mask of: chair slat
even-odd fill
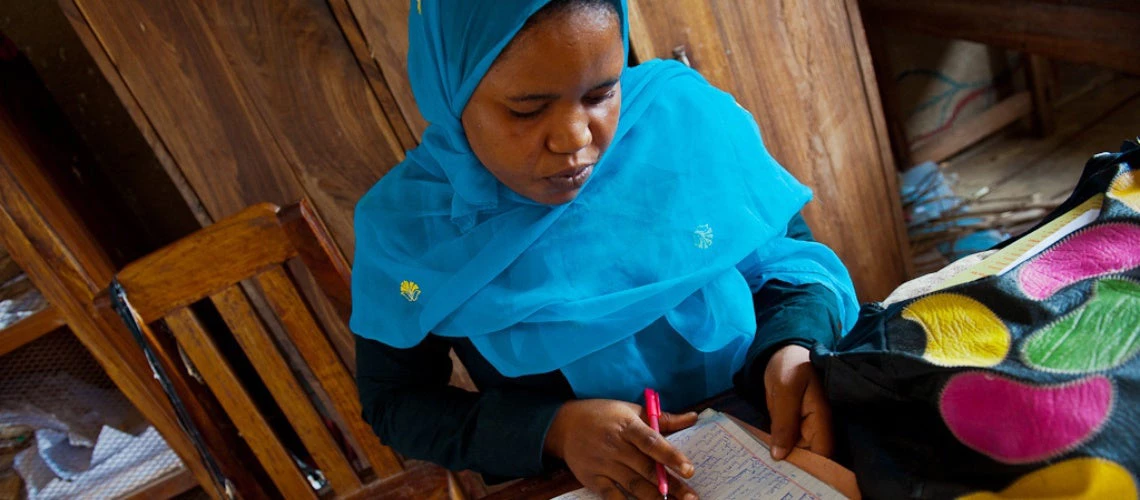
[[[362,484],[354,469],[325,425],[322,417],[315,409],[308,394],[298,382],[293,372],[274,343],[239,286],[231,286],[211,297],[244,352],[295,429],[321,470],[329,480],[334,490],[340,492],[349,492],[360,488]]]
[[[257,275],[255,279],[261,288],[270,306],[278,316],[291,339],[320,383],[353,436],[359,444],[378,477],[383,478],[400,472],[403,468],[398,458],[390,449],[382,445],[372,430],[360,417],[362,412],[354,380],[333,349],[322,330],[315,321],[310,309],[297,292],[294,283],[281,267],[276,266]]]
[[[192,312],[185,308],[178,308],[167,315],[165,319],[168,326],[202,377],[236,425],[242,430],[243,436],[286,498],[317,498],[307,481],[295,465],[288,452],[280,442],[232,369],[213,341],[204,330]]]
[[[248,277],[266,266],[280,263],[295,255],[295,250],[277,222],[278,207],[270,204],[259,204],[198,231],[127,266],[116,277],[129,293],[139,315],[146,322],[153,322],[171,309],[187,306],[225,287]]]

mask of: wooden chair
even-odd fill
[[[274,488],[286,498],[310,498],[330,492],[315,492],[272,425],[271,415],[255,403],[255,398],[206,326],[207,320],[199,315],[200,301],[211,302],[317,467],[336,497],[399,498],[464,498],[455,476],[431,464],[408,464],[381,443],[363,419],[354,381],[350,336],[345,326],[350,310],[350,268],[305,200],[282,209],[262,203],[222,220],[125,267],[116,277],[143,335],[175,382],[176,392],[194,392],[197,378],[204,382],[253,453]],[[97,301],[97,308],[108,324],[118,319],[106,291]],[[277,343],[291,343],[304,366],[293,365]],[[199,428],[212,424],[202,410],[189,410]],[[160,323],[172,334],[177,346],[162,339]],[[195,403],[193,394],[179,394],[189,407]],[[214,455],[231,453],[215,444],[209,452]],[[231,466],[223,475],[246,473]],[[308,300],[317,287],[324,298]],[[178,367],[183,353],[189,366]],[[294,271],[300,262],[308,273]],[[186,379],[187,368],[197,375]],[[241,496],[262,496],[244,491]]]

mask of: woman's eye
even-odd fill
[[[588,104],[595,105],[600,104],[612,98],[616,95],[616,89],[611,89],[604,94],[598,95],[589,95],[585,97],[585,102]]]
[[[545,106],[536,109],[532,111],[519,111],[514,109],[508,108],[511,115],[516,118],[523,119],[533,118],[538,116],[545,108]]]

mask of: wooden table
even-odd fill
[[[567,469],[562,469],[541,477],[519,480],[487,496],[483,500],[545,500],[581,488],[581,485]],[[823,457],[801,449],[795,449],[788,457],[788,461],[829,484],[850,498],[857,499],[861,497],[854,474],[849,470]],[[760,420],[760,414],[755,408],[731,392],[711,399],[697,406],[697,409],[711,408],[733,417],[765,442],[770,442],[770,436],[752,425]]]

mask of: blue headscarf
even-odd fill
[[[793,284],[821,283],[838,296],[846,328],[854,323],[857,307],[849,275],[834,253],[823,245],[784,237],[787,224],[812,194],[774,161],[763,146],[755,120],[729,95],[709,85],[698,73],[675,62],[655,61],[624,70],[621,78],[622,109],[615,137],[574,201],[558,206],[540,205],[511,191],[486,170],[472,152],[460,123],[461,112],[485,73],[528,18],[550,0],[443,1],[413,0],[409,23],[409,72],[418,107],[430,123],[419,146],[367,193],[356,207],[357,251],[352,285],[354,304],[350,327],[358,334],[400,348],[414,347],[429,334],[467,338],[495,368],[508,378],[561,370],[580,397],[606,397],[635,401],[646,386],[657,386],[663,393],[676,407],[728,388],[732,374],[740,368],[756,330],[751,293],[773,278]],[[625,44],[629,47],[625,0],[617,0]]]

